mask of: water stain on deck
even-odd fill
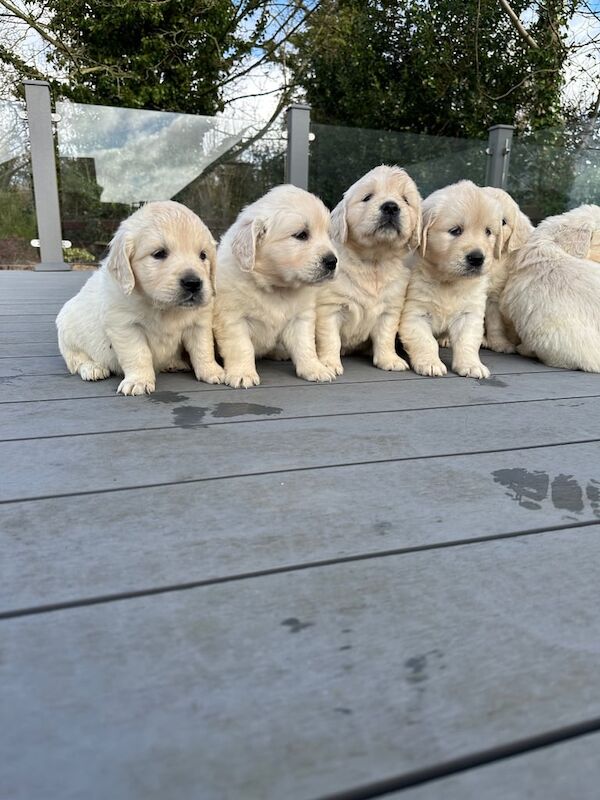
[[[161,391],[152,393],[148,398],[151,402],[168,404],[186,402],[190,398],[186,395],[171,391]]]
[[[581,515],[585,509],[585,498],[589,501],[593,515],[600,518],[600,481],[591,478],[585,489],[585,497],[583,486],[571,475],[561,473],[555,476],[551,481],[548,473],[544,471],[529,471],[523,468],[497,470],[491,473],[494,481],[508,489],[506,494],[525,508],[531,510],[540,510],[550,491],[550,499],[555,509]],[[577,517],[567,516],[566,519],[577,520]]]
[[[491,386],[496,387],[500,387],[504,388],[508,385],[500,379],[496,377],[491,377],[478,382],[474,385]]]
[[[304,629],[314,625],[314,622],[301,622],[298,618],[292,617],[293,618],[288,618],[282,621],[281,625],[288,627],[290,633],[297,633]]]
[[[578,513],[582,512],[584,508],[583,497],[583,492],[577,481],[570,475],[560,474],[552,480],[551,489],[551,496],[553,504],[556,508]]]
[[[187,429],[206,426],[201,424],[204,417],[208,409],[200,406],[185,405],[175,407],[172,411],[174,425]]]
[[[507,495],[518,502],[520,506],[532,510],[542,509],[540,503],[547,497],[549,486],[549,475],[543,471],[529,471],[523,468],[514,468],[512,469],[502,469],[491,472],[495,483],[499,483],[508,489]]]
[[[282,413],[283,409],[278,407],[274,407],[251,403],[237,402],[224,402],[218,404],[212,412],[212,416],[216,418],[229,418],[241,416],[272,416]]]

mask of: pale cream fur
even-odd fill
[[[282,355],[289,353],[299,376],[309,381],[331,381],[336,373],[318,360],[315,342],[316,295],[319,284],[335,275],[336,254],[330,238],[330,214],[322,202],[312,194],[293,186],[285,185],[273,189],[263,197],[243,210],[221,241],[218,252],[217,299],[215,306],[215,337],[225,365],[225,382],[234,388],[258,385],[260,381],[254,360],[277,351]]]
[[[367,344],[372,345],[373,365],[386,370],[407,370],[409,365],[396,352],[395,341],[410,272],[405,263],[406,256],[419,245],[421,222],[421,198],[416,186],[408,174],[398,167],[382,165],[370,171],[346,191],[342,200],[332,212],[332,231],[339,258],[338,277],[320,289],[317,301],[317,349],[320,360],[338,375],[343,373],[341,356],[362,348]]]
[[[600,206],[585,205],[560,215],[547,218],[533,232],[524,246],[515,253],[509,264],[509,275],[500,303],[501,312],[512,321],[521,340],[517,351],[524,355],[534,355],[549,366],[600,372]]]
[[[533,230],[533,226],[527,216],[522,213],[518,205],[506,191],[498,188],[484,187],[484,191],[497,201],[501,205],[503,215],[502,246],[500,257],[492,260],[490,267],[490,278],[484,323],[485,333],[482,343],[482,347],[498,352],[511,353],[515,352],[518,339],[513,327],[502,315],[499,308],[499,303],[508,275],[508,257],[525,243]]]
[[[64,305],[57,318],[59,348],[71,373],[78,373],[85,380],[105,379],[112,373],[124,376],[117,391],[128,396],[154,392],[157,372],[178,369],[189,369],[188,356],[198,380],[219,384],[223,378],[223,370],[215,360],[212,325],[216,248],[210,231],[193,212],[175,201],[149,203],[138,210],[121,224],[110,245],[108,257],[75,296]],[[182,284],[181,280],[196,282],[192,292]]]
[[[496,201],[470,181],[462,181],[432,193],[423,203],[423,228],[419,254],[415,256],[399,328],[400,338],[410,358],[412,368],[421,375],[438,376],[446,374],[446,368],[440,358],[436,336],[447,334],[452,348],[452,369],[460,375],[475,378],[489,378],[489,371],[479,358],[479,349],[483,334],[483,324],[491,260],[500,255],[502,218],[501,208]],[[483,262],[476,268],[469,265],[468,258],[483,257]]]

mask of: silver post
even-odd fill
[[[509,169],[510,154],[511,150],[514,126],[510,125],[499,124],[489,128],[488,146],[486,153],[488,157],[486,173],[486,185],[506,189]]]
[[[67,270],[71,269],[70,265],[65,263],[63,256],[60,211],[54,147],[51,119],[50,88],[48,82],[35,80],[24,81],[30,142],[33,188],[40,248],[40,263],[36,266],[36,270],[50,271]]]
[[[287,110],[287,147],[286,170],[286,182],[306,190],[308,189],[309,153],[310,105],[298,104],[291,104]]]

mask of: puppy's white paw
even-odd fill
[[[437,339],[439,347],[445,348],[449,348],[451,347],[451,343],[449,337],[445,336],[446,337],[441,337]]]
[[[344,369],[342,364],[340,360],[330,359],[324,359],[321,363],[328,369],[336,376],[342,375],[344,373]]]
[[[439,358],[431,362],[419,362],[412,365],[413,370],[417,373],[425,376],[438,377],[446,375],[447,369],[443,362]]]
[[[126,395],[134,395],[151,394],[155,389],[155,378],[145,377],[141,376],[139,377],[136,376],[132,377],[125,377],[119,385],[117,392]]]
[[[258,373],[255,371],[249,371],[245,373],[226,370],[224,376],[224,383],[233,388],[249,388],[260,384],[260,379]]]
[[[213,364],[205,365],[203,368],[194,370],[197,380],[212,384],[222,384],[225,380],[225,371],[218,363],[214,362]]]
[[[296,372],[297,376],[305,380],[315,382],[330,382],[334,380],[336,376],[336,374],[333,369],[323,364],[319,361],[315,361],[307,366],[301,368],[297,367]]]
[[[110,370],[94,362],[87,362],[80,365],[79,370],[78,370],[81,377],[84,381],[95,381],[105,379],[110,376]]]
[[[374,358],[373,362],[375,367],[383,370],[392,371],[404,371],[409,370],[409,365],[405,360],[395,354],[394,356],[379,358]]]
[[[463,364],[453,365],[453,369],[459,376],[481,379],[490,378],[490,371],[482,362],[475,362],[471,364]]]
[[[481,346],[496,352],[503,353],[516,353],[516,347],[507,339],[503,337],[488,337],[486,340],[485,336]]]
[[[190,371],[190,365],[182,360],[177,360],[172,362],[164,368],[163,372],[167,372]]]

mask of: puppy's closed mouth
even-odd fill
[[[401,233],[401,227],[399,221],[395,219],[386,219],[379,223],[375,229],[374,233],[384,232],[385,233],[389,233],[393,232],[399,234]]]
[[[180,307],[185,307],[187,308],[200,306],[204,304],[204,299],[202,294],[194,294],[190,293],[187,297],[179,301],[177,304]]]

